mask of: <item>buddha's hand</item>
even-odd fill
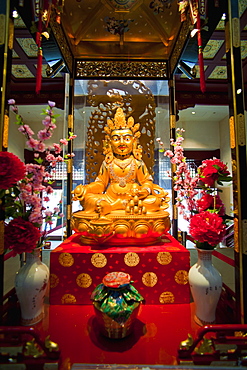
[[[140,186],[136,184],[133,184],[133,185],[129,192],[126,194],[129,199],[136,199],[140,200],[144,199],[151,194],[151,190],[149,186],[146,185]]]
[[[77,186],[72,192],[73,196],[72,200],[74,201],[78,200],[81,201],[83,200],[85,195],[86,195],[87,190],[86,189],[86,185],[83,185],[81,184]]]
[[[140,188],[137,195],[138,195],[139,199],[144,199],[151,194],[151,189],[147,186],[143,185],[145,186],[140,187]]]
[[[135,195],[131,197],[132,198],[127,201],[126,200],[125,208],[125,212],[128,214],[132,214],[132,215],[136,214],[137,215],[146,214],[147,211],[145,206],[143,206],[143,202],[135,192]]]

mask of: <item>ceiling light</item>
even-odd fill
[[[194,115],[197,113],[194,111],[192,111],[191,114]]]
[[[18,16],[19,16],[17,11],[15,10],[13,10],[12,14],[13,18],[18,18]]]
[[[194,28],[191,32],[191,38],[193,38],[198,31],[198,29]]]

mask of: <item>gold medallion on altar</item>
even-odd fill
[[[131,267],[136,266],[139,264],[140,260],[140,258],[138,254],[134,252],[130,252],[126,253],[124,257],[124,261],[126,265]]]
[[[50,288],[55,288],[59,283],[59,277],[55,274],[51,274],[50,277]]]
[[[78,275],[76,279],[76,282],[78,286],[84,288],[88,288],[92,283],[92,279],[90,275],[86,273],[82,273]]]
[[[91,258],[91,262],[93,265],[94,266],[98,268],[103,268],[107,263],[107,259],[103,253],[94,253]]]
[[[74,259],[70,253],[62,253],[59,255],[59,259],[58,259],[60,264],[64,267],[69,267],[73,265],[74,263]]]
[[[155,286],[158,280],[158,279],[157,275],[153,272],[149,272],[145,273],[142,277],[142,281],[145,286],[151,287]]]
[[[159,252],[157,255],[157,259],[158,263],[160,263],[162,265],[167,265],[172,262],[172,257],[171,253],[167,252]]]
[[[159,300],[159,301],[161,304],[165,304],[174,303],[175,299],[175,298],[172,292],[167,291],[165,292],[164,292],[160,295]]]
[[[74,295],[70,294],[66,294],[62,296],[61,301],[62,304],[76,304],[76,299]]]
[[[184,270],[178,270],[175,275],[174,280],[175,278],[176,283],[183,285],[187,284],[188,282],[188,272]]]

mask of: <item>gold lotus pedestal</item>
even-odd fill
[[[108,246],[135,245],[148,246],[156,243],[162,239],[164,240],[166,234],[170,228],[170,224],[169,213],[165,211],[159,211],[151,214],[131,215],[119,210],[117,211],[113,211],[105,216],[96,216],[83,211],[79,211],[72,214],[72,228],[76,233],[80,233],[81,243],[96,246],[108,244]]]

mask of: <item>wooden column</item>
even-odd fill
[[[0,133],[1,151],[7,151],[8,145],[8,131],[9,121],[8,110],[6,107],[6,99],[8,87],[9,86],[8,81],[10,77],[11,59],[11,50],[13,47],[13,36],[14,28],[12,20],[10,18],[10,12],[11,4],[10,0],[1,0],[0,3],[0,99],[1,103],[0,114]],[[4,199],[0,199],[0,325],[2,322],[3,310],[4,278],[4,222],[5,218],[4,205]]]
[[[13,21],[10,17],[10,6],[11,8],[10,0],[1,0],[0,3],[0,88],[1,86],[0,93],[0,136],[1,150],[7,150],[8,144],[8,110],[6,102],[6,96],[8,96],[10,78],[11,66],[11,51],[13,48],[13,38],[14,28]]]
[[[229,119],[233,177],[234,220],[234,238],[235,260],[236,265],[235,272],[237,315],[237,321],[240,323],[247,323],[247,206],[247,179],[246,172],[247,168],[246,157],[246,138],[245,127],[244,104],[244,89],[242,75],[241,46],[240,43],[240,22],[239,15],[238,0],[228,0],[228,14],[226,24],[226,45],[227,65],[229,88]]]
[[[173,78],[169,80],[169,113],[170,135],[170,139],[172,139],[176,140],[176,112],[175,91],[175,85],[174,78]],[[172,163],[171,167],[172,177],[172,203],[173,213],[172,218],[172,233],[173,237],[178,238],[178,212],[177,208],[175,204],[175,199],[177,195],[175,191],[174,190],[174,184],[173,177],[175,173],[176,169],[176,165]],[[174,150],[173,146],[170,150]]]
[[[8,145],[8,129],[9,121],[8,110],[6,106],[6,100],[8,88],[9,85],[8,82],[10,76],[11,62],[11,50],[13,47],[13,35],[14,29],[12,20],[10,18],[10,12],[11,4],[10,0],[1,0],[0,3],[0,141],[1,151],[7,151]],[[0,199],[0,325],[2,322],[3,309],[4,279],[4,226],[5,214],[3,204],[4,206],[4,199]]]

